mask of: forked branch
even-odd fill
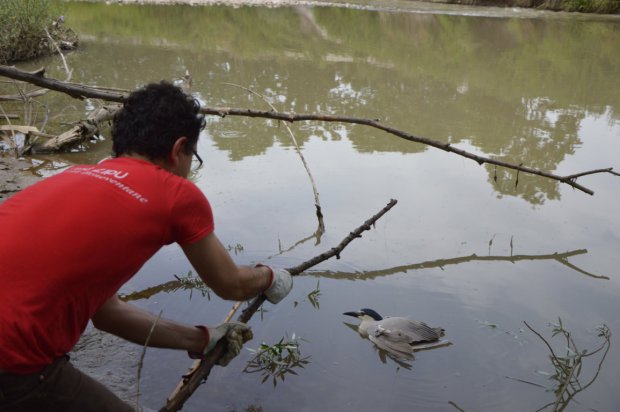
[[[204,360],[199,360],[194,363],[188,374],[184,375],[181,381],[173,392],[169,397],[165,406],[160,409],[159,412],[167,412],[178,411],[198,387],[202,383],[207,379],[212,368],[225,351],[224,347],[225,343],[221,340],[207,356]],[[355,239],[361,237],[363,232],[371,229],[375,222],[391,209],[398,202],[392,199],[382,210],[367,220],[359,227],[353,231],[341,241],[339,245],[297,266],[286,269],[294,276],[298,275],[304,271],[334,256],[339,258],[340,254],[349,243]],[[247,323],[265,301],[264,294],[255,298],[249,305],[240,315],[237,320],[241,322]],[[237,303],[227,318],[229,320],[240,305],[241,304]]]

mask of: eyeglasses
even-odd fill
[[[192,169],[196,170],[202,167],[203,163],[204,163],[202,159],[194,148],[190,149],[198,162],[198,165],[192,168]]]

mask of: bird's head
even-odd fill
[[[383,319],[381,315],[380,315],[375,311],[371,309],[367,308],[364,308],[357,312],[346,312],[342,314],[345,315],[355,317],[362,320],[372,320],[379,321]]]

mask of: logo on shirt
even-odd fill
[[[112,169],[94,167],[94,166],[89,167],[78,166],[70,169],[66,172],[71,173],[84,175],[96,178],[107,182],[129,195],[141,203],[148,203],[148,199],[130,187],[119,181],[129,176],[129,172]]]

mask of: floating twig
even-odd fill
[[[140,358],[138,366],[137,374],[136,395],[136,411],[141,410],[139,405],[140,391],[140,385],[141,373],[144,359],[148,345],[153,333],[155,328],[163,313],[161,309],[159,314],[153,323],[151,327],[148,335],[145,341]]]

